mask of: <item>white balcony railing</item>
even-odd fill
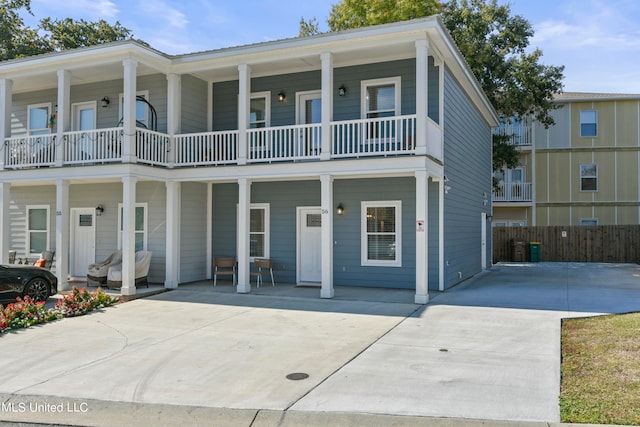
[[[56,140],[55,135],[49,134],[44,135],[37,135],[7,138],[4,143],[4,163],[6,168],[40,167],[54,165],[55,161]]]
[[[166,134],[146,129],[142,129],[138,128],[136,131],[136,154],[139,163],[155,165],[167,166],[169,161],[168,157],[170,150],[170,137]]]
[[[211,132],[177,135],[174,139],[174,144],[176,152],[175,157],[175,164],[181,166],[217,165],[228,164],[236,164],[238,155],[238,131],[222,131],[218,132]]]
[[[115,162],[121,160],[121,152],[123,132],[123,128],[109,128],[103,129],[80,131],[66,132],[63,139],[64,161],[65,164],[89,164]]]
[[[300,125],[250,129],[247,131],[248,149],[248,162],[264,162],[292,160],[315,159],[320,158],[321,148],[321,124],[306,124]]]
[[[524,124],[515,124],[513,125],[504,125],[496,128],[494,132],[499,135],[505,135],[509,136],[508,142],[513,145],[520,146],[528,146],[532,145],[532,135],[531,126]]]
[[[363,119],[333,122],[331,123],[332,145],[332,157],[352,157],[406,154],[415,153],[416,115],[411,115],[370,119]]]
[[[532,201],[532,183],[512,183],[510,184],[501,184],[494,188],[492,200],[495,202],[527,202]]]
[[[4,167],[12,169],[56,165],[56,150],[62,150],[62,165],[84,165],[120,162],[123,154],[124,132],[122,127],[92,130],[65,132],[60,145],[53,134],[7,138],[4,143]],[[137,128],[135,135],[135,155],[139,163],[168,167],[174,166],[183,167],[187,166],[237,164],[240,151],[238,130],[207,132],[170,136],[164,133]],[[330,158],[355,158],[367,156],[412,155],[416,153],[416,115],[331,122],[330,126],[331,146]],[[247,130],[247,163],[320,159],[322,147],[322,125],[310,124],[251,129]],[[426,153],[437,158],[442,158],[442,128],[432,120],[427,120],[427,142]]]

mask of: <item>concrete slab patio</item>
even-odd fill
[[[190,413],[195,425],[296,425],[296,419],[307,425],[327,425],[329,418],[338,425],[485,425],[483,420],[506,425],[534,425],[559,422],[558,398],[560,375],[559,339],[561,318],[602,313],[640,311],[640,266],[632,265],[538,263],[534,264],[500,264],[473,279],[446,292],[432,296],[432,303],[422,307],[404,301],[406,292],[390,292],[385,303],[384,291],[365,289],[329,301],[283,289],[245,296],[201,286],[190,286],[122,304],[100,312],[0,336],[2,372],[0,420],[61,423],[76,425],[120,425],[122,419],[138,425],[174,425]],[[9,410],[42,400],[82,406],[86,411],[53,413]],[[291,373],[308,373],[308,378],[295,381],[286,378]]]

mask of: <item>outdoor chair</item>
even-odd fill
[[[213,286],[217,286],[217,275],[232,276],[232,283],[235,287],[236,283],[236,259],[232,257],[230,258],[214,258]]]
[[[275,286],[272,268],[272,259],[256,258],[254,261],[254,266],[257,270],[251,272],[250,275],[255,277],[256,275],[257,287],[260,287],[260,284],[263,282],[262,277],[262,273],[266,274],[268,269],[271,278],[272,286]]]
[[[50,270],[52,265],[55,253],[56,252],[50,251],[46,251],[42,252],[39,259],[35,261],[34,266],[44,268],[48,270]]]
[[[87,280],[88,285],[92,285],[98,286],[104,284],[106,284],[107,280],[108,271],[110,267],[121,263],[122,258],[122,254],[119,249],[111,254],[108,258],[103,261],[88,265]]]
[[[147,279],[152,255],[152,251],[138,251],[135,255],[135,285],[136,287],[146,286],[148,289],[148,281]],[[107,288],[122,288],[122,263],[120,263],[109,267],[107,277]]]

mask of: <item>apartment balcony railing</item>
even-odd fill
[[[83,165],[113,163],[122,161],[123,145],[125,137],[123,127],[69,132],[64,133],[61,145],[56,140],[56,134],[6,138],[4,142],[4,168],[11,169],[66,165]],[[167,167],[209,166],[238,164],[240,151],[238,130],[196,133],[171,136],[163,133],[137,128],[135,134],[135,154],[138,163]],[[331,122],[329,131],[331,136],[330,158],[356,158],[368,156],[383,156],[412,155],[416,153],[416,115]],[[247,163],[312,160],[320,160],[322,145],[322,124],[307,124],[253,129],[247,130]],[[427,154],[442,160],[442,128],[431,120],[427,120]]]
[[[505,135],[509,136],[508,142],[513,145],[520,146],[528,146],[532,145],[532,131],[531,126],[523,124],[517,124],[513,125],[504,125],[500,127],[495,129],[494,133],[500,135]]]
[[[532,183],[512,183],[510,184],[502,184],[497,186],[493,190],[492,200],[495,202],[528,202],[532,201]]]

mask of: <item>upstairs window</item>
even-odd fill
[[[260,92],[251,94],[250,105],[250,128],[264,128],[270,126],[269,110],[270,110],[270,92]]]
[[[593,110],[582,110],[580,113],[580,137],[593,137],[597,136],[597,111]]]
[[[28,105],[28,127],[29,135],[41,135],[50,133],[50,111],[51,105],[48,103],[44,104]]]
[[[580,169],[581,191],[597,191],[597,164],[581,164]]]
[[[386,79],[379,79],[362,81],[362,117],[367,119],[374,118],[391,117],[400,115],[400,77]]]

